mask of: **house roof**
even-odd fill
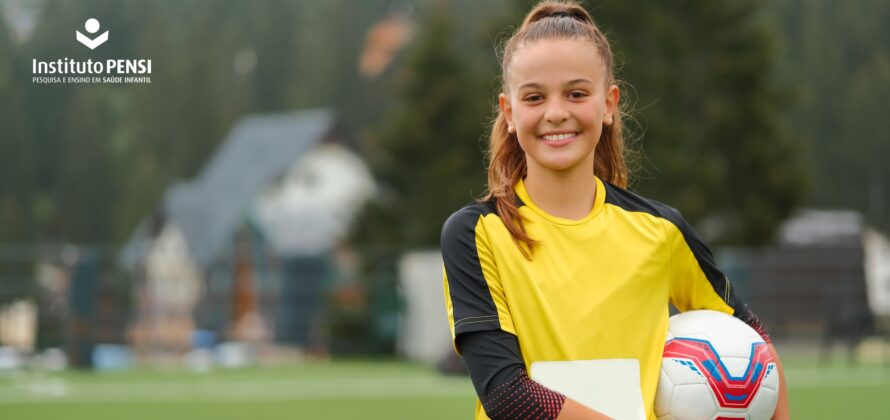
[[[225,247],[240,224],[254,199],[264,186],[274,181],[288,170],[297,158],[323,139],[332,127],[332,115],[328,110],[319,109],[284,113],[252,115],[242,119],[233,127],[216,152],[194,180],[176,184],[166,191],[162,208],[163,223],[171,223],[181,230],[193,258],[203,267],[208,267]],[[131,237],[121,255],[122,266],[134,268],[147,253],[152,237],[151,220],[144,220]]]
[[[866,226],[863,215],[853,210],[837,210],[804,208],[797,211],[795,215],[783,222],[779,227],[779,241],[784,244],[799,245],[822,245],[855,244],[860,243],[863,232]]]

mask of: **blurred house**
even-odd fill
[[[376,189],[370,173],[362,160],[338,142],[333,133],[333,117],[328,110],[313,110],[276,114],[251,115],[240,120],[195,179],[172,186],[153,215],[145,219],[134,232],[120,255],[120,264],[137,274],[136,299],[131,337],[138,351],[161,348],[179,353],[192,345],[191,339],[195,330],[210,330],[220,339],[254,342],[275,342],[302,347],[321,346],[315,330],[323,297],[323,284],[332,273],[331,254],[343,239],[355,214]]]
[[[848,355],[854,355],[857,345],[867,336],[886,333],[886,323],[890,318],[890,243],[885,235],[867,225],[863,216],[856,211],[803,209],[780,225],[777,245],[753,250],[721,250],[718,254],[718,263],[737,286],[736,293],[748,302],[770,331],[780,336],[809,334],[822,337],[824,354],[839,340],[848,346]]]

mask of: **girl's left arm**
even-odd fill
[[[779,375],[779,393],[776,408],[772,420],[786,420],[790,419],[790,412],[788,402],[787,388],[785,379],[784,370],[777,352],[771,342],[769,348],[776,362]]]
[[[767,343],[776,363],[779,374],[779,393],[776,408],[773,416],[773,420],[785,420],[790,418],[784,371],[776,351],[760,320],[735,293],[733,287],[727,278],[716,266],[713,255],[709,249],[700,239],[689,224],[676,210],[670,208],[664,211],[664,216],[670,223],[666,225],[671,233],[671,274],[670,299],[680,311],[695,309],[715,309],[729,313],[751,326]]]

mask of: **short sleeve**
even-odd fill
[[[681,311],[700,309],[717,310],[734,316],[752,327],[768,344],[771,340],[760,320],[734,292],[732,284],[716,266],[712,253],[689,225],[676,210],[671,209],[671,214],[666,222],[671,245],[671,272],[670,297],[675,306]]]
[[[671,209],[666,225],[670,249],[670,299],[680,311],[700,309],[716,310],[738,317],[747,310],[745,306],[735,295],[731,284],[724,274],[716,267],[712,253],[690,226],[675,209]]]
[[[501,330],[515,334],[493,254],[482,221],[485,216],[485,207],[481,205],[471,205],[453,214],[444,224],[441,237],[441,247],[443,259],[443,274],[444,294],[449,324],[453,341],[459,334],[478,331]],[[461,352],[454,340],[457,352]]]

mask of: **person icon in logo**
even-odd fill
[[[79,42],[91,49],[94,49],[107,41],[109,32],[107,30],[95,38],[91,38],[85,35],[78,30],[76,30],[76,37]],[[94,18],[89,18],[84,25],[85,30],[91,34],[95,34],[100,28],[100,24],[98,20]]]

